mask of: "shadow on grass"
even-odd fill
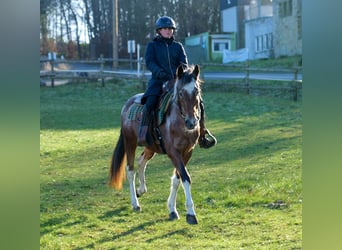
[[[70,218],[68,215],[64,215],[66,216],[61,216],[52,218],[48,220],[40,225],[41,230],[40,232],[40,236],[53,232],[57,232],[58,230],[63,228],[72,227],[79,224],[83,224],[86,220],[87,222],[87,217],[81,215],[69,222]]]
[[[129,230],[118,233],[115,234],[110,237],[106,237],[100,240],[98,243],[102,244],[107,242],[111,242],[125,237],[145,230],[145,229],[158,223],[167,221],[167,219],[155,219],[157,220],[149,221],[145,222],[138,225],[129,229]]]
[[[127,210],[128,210],[126,206],[121,206],[123,207],[117,208],[117,209],[106,212],[104,215],[98,217],[98,219],[103,220],[114,217],[117,217],[128,216],[129,214]]]
[[[166,239],[175,235],[180,235],[185,236],[183,235],[188,235],[188,229],[184,228],[183,229],[175,230],[176,231],[171,231],[165,234],[151,238],[147,240],[146,239],[146,243],[152,243],[154,241],[161,239]]]

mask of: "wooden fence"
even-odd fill
[[[273,90],[287,90],[292,92],[294,101],[298,101],[299,92],[302,88],[302,79],[299,79],[299,74],[302,73],[302,67],[282,68],[268,68],[250,67],[248,60],[245,64],[225,64],[209,63],[205,63],[201,64],[201,70],[204,70],[206,68],[220,68],[227,72],[233,72],[237,71],[240,72],[244,72],[244,76],[239,77],[237,84],[235,80],[238,78],[230,78],[228,77],[224,80],[231,80],[231,82],[227,81],[222,84],[227,85],[231,85],[245,90],[247,94],[250,94],[252,90],[262,89]],[[253,81],[258,80],[251,77],[251,73],[284,73],[288,74],[292,76],[292,78],[284,79],[259,79],[265,82],[283,82],[288,83],[285,85],[275,85],[269,84],[262,86],[258,84],[253,84]]]
[[[50,79],[52,88],[53,86],[54,88],[56,79],[75,79],[79,80],[88,79],[92,79],[96,80],[101,79],[103,86],[104,86],[106,78],[110,78],[115,76],[120,75],[127,77],[140,77],[144,76],[145,68],[141,58],[140,60],[134,59],[120,59],[116,60],[126,69],[131,65],[131,67],[134,63],[137,67],[135,73],[122,71],[120,68],[114,70],[110,67],[111,68],[106,69],[106,65],[109,63],[113,63],[113,59],[109,59],[100,57],[98,60],[60,60],[62,59],[52,60],[46,59],[40,60],[41,65],[43,63],[48,64],[49,70],[40,70],[40,78],[45,79]],[[83,65],[96,65],[90,68],[80,69],[56,69],[56,65],[63,65],[61,64],[74,65],[72,64]]]
[[[45,63],[49,65],[50,70],[40,70],[40,77],[43,79],[50,79],[52,88],[55,86],[55,79],[88,79],[101,80],[103,86],[104,86],[106,78],[112,78],[116,76],[137,78],[142,81],[143,87],[146,87],[147,73],[143,59],[119,59],[118,61],[119,69],[113,69],[108,64],[113,64],[113,59],[100,57],[98,60],[40,60],[41,63]],[[250,67],[248,62],[244,64],[227,64],[205,63],[200,65],[202,71],[208,68],[220,68],[225,72],[237,72],[244,73],[238,78],[229,78],[229,76],[224,78],[224,85],[233,85],[245,90],[249,95],[253,89],[276,89],[287,90],[293,93],[293,100],[297,101],[299,91],[302,87],[302,80],[297,78],[300,72],[301,74],[302,68],[300,67],[286,68],[262,68]],[[253,84],[254,79],[250,76],[254,73],[287,73],[293,76],[291,79],[280,80],[268,79],[261,79],[264,81],[280,81],[287,82],[287,85],[277,86],[270,84],[266,86],[261,86],[257,84]],[[83,65],[96,65],[91,69],[76,69],[72,70],[68,69],[63,70],[59,69],[56,70],[56,65],[64,63],[70,65],[74,64]],[[209,81],[204,76],[205,82]],[[134,65],[134,70],[132,70],[132,65]],[[235,80],[230,82],[228,81],[234,79]]]

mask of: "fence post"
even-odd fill
[[[249,61],[247,60],[245,65],[246,71],[245,81],[245,85],[247,89],[247,94],[250,94],[250,83],[249,79],[250,75],[249,65]]]
[[[142,58],[140,58],[140,44],[137,44],[137,76],[140,77],[141,65]]]
[[[106,86],[105,85],[105,83],[103,75],[104,65],[104,61],[103,54],[101,54],[100,57],[101,64],[100,65],[100,74],[102,82],[102,87]]]
[[[139,77],[141,81],[142,85],[143,92],[144,90],[145,92],[147,85],[147,80],[145,75],[146,69],[146,65],[143,61],[143,57],[141,57],[140,60],[142,68],[142,73]]]
[[[49,62],[51,67],[51,87],[54,87],[54,77],[55,79],[54,73],[55,75],[54,68],[54,61],[52,58]]]
[[[298,85],[297,87],[298,83],[297,85],[298,72],[298,68],[295,68],[294,73],[294,78],[292,82],[293,96],[293,100],[296,101],[298,100]]]

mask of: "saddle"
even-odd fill
[[[165,151],[163,146],[162,139],[159,128],[160,124],[161,126],[165,120],[166,115],[169,109],[173,97],[173,93],[174,79],[164,83],[162,90],[162,93],[159,99],[157,107],[151,120],[149,121],[147,138],[148,138],[155,143],[161,145],[163,151]],[[141,102],[141,97],[136,99],[134,103],[131,107],[128,114],[128,120],[135,120],[140,122],[142,119],[144,105]]]

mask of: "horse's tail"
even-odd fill
[[[123,135],[122,131],[120,131],[120,135],[117,144],[113,153],[110,170],[110,181],[109,185],[114,188],[118,190],[122,189],[123,179],[124,181],[125,175],[125,167],[127,160],[127,158],[124,145]]]

